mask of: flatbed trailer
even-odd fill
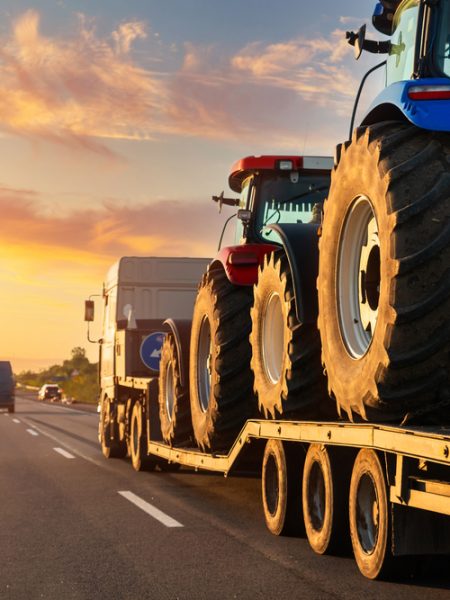
[[[252,470],[261,469],[263,510],[268,529],[275,534],[293,534],[305,531],[313,550],[319,553],[338,553],[350,547],[350,537],[360,535],[364,552],[355,558],[362,573],[372,578],[371,556],[377,552],[377,539],[385,534],[392,567],[383,572],[390,576],[398,572],[397,556],[403,556],[402,565],[412,563],[404,560],[407,556],[440,555],[450,556],[450,427],[402,426],[368,423],[297,421],[252,419],[247,421],[229,449],[222,453],[207,453],[192,445],[172,446],[162,441],[157,410],[158,378],[146,379],[129,379],[120,383],[146,392],[141,405],[145,424],[140,431],[146,439],[139,439],[131,421],[129,443],[133,466],[138,470],[159,466],[163,471],[184,467],[221,473],[226,477],[239,469],[239,460],[255,446],[258,451],[253,453]],[[385,488],[377,480],[376,472],[366,465],[358,479],[356,464],[365,458],[376,458],[381,466]],[[334,543],[317,543],[314,537],[314,525],[320,515],[322,520],[315,528],[334,539]],[[373,482],[373,490],[364,491],[369,479]],[[139,462],[132,455],[141,453]],[[373,543],[374,548],[364,546]],[[377,578],[381,572],[377,566]]]

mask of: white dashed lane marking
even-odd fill
[[[68,459],[73,459],[76,457],[74,456],[62,448],[56,447],[54,448],[53,448],[55,452],[59,453],[59,454]]]
[[[20,420],[16,418],[15,418],[11,420],[14,421],[12,422],[19,424],[20,422]]]
[[[39,435],[38,432],[32,429],[28,429],[26,430],[30,435],[34,436],[38,436]]]
[[[129,491],[119,491],[118,493],[125,498],[142,510],[160,522],[167,527],[173,528],[174,527],[183,527],[183,525],[168,515],[161,511],[157,508],[145,501],[133,493]]]

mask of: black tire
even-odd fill
[[[320,250],[318,285],[319,295],[319,326],[322,344],[322,358],[328,378],[329,392],[335,397],[338,407],[352,420],[355,412],[364,419],[396,422],[434,412],[443,421],[441,411],[447,411],[450,403],[449,353],[450,331],[450,138],[448,134],[425,131],[406,123],[386,122],[356,130],[351,141],[338,149],[339,163],[334,171],[329,196],[325,204]]]
[[[252,290],[246,287],[241,287],[231,284],[222,268],[207,272],[203,277],[194,307],[190,348],[190,398],[192,422],[195,439],[201,449],[220,450],[227,450],[247,419],[254,413],[253,376],[250,367],[251,347],[248,339],[251,327],[250,310],[252,303]]]
[[[391,552],[391,513],[387,495],[387,486],[383,468],[375,451],[367,449],[361,449],[357,456],[354,465],[351,479],[349,499],[349,510],[350,532],[354,555],[359,569],[364,576],[370,579],[383,578],[392,574],[395,560]]]
[[[132,409],[130,427],[130,442],[129,440],[130,455],[132,466],[135,471],[153,470],[158,462],[147,455],[147,442],[146,427],[143,410],[142,406],[140,402],[135,402]]]
[[[344,554],[350,548],[348,513],[347,505],[351,470],[348,466],[350,463],[334,449],[326,447],[320,444],[311,444],[308,449],[303,470],[302,497],[303,515],[306,534],[311,547],[317,554],[335,553]]]
[[[15,405],[10,405],[8,408],[8,413],[15,413]]]
[[[258,281],[254,288],[254,304],[251,311],[252,327],[250,338],[252,349],[251,365],[254,375],[254,389],[258,399],[259,411],[267,418],[276,418],[281,415],[285,419],[301,419],[319,417],[327,397],[326,384],[320,358],[320,339],[316,324],[299,323],[296,316],[294,288],[289,264],[285,252],[277,252],[265,257],[263,266],[259,268]],[[315,294],[317,290],[310,290]]]
[[[101,402],[101,406],[99,426],[99,436],[102,452],[105,458],[124,458],[127,454],[127,446],[125,441],[120,441],[119,436],[118,425],[115,419],[114,413],[111,409],[111,402],[106,396]]]
[[[303,531],[301,493],[301,487],[303,460],[302,449],[297,445],[290,445],[273,439],[267,441],[264,452],[262,468],[262,500],[264,516],[267,528],[273,535],[298,535]]]
[[[189,390],[188,382],[183,386],[181,382],[180,360],[174,338],[172,334],[168,334],[163,342],[161,353],[159,383],[159,413],[163,440],[170,445],[186,443],[192,436],[192,428],[190,411]]]

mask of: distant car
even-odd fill
[[[15,383],[10,361],[0,361],[0,408],[7,408],[10,413],[15,413]]]
[[[44,384],[40,389],[38,393],[38,399],[43,401],[44,400],[48,400],[55,399],[60,400],[62,395],[61,390],[58,385],[52,384]]]

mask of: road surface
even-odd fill
[[[278,599],[326,600],[349,599],[432,600],[450,598],[450,565],[442,564],[411,579],[393,583],[368,581],[360,575],[352,557],[314,556],[304,538],[276,538],[265,529],[260,502],[260,479],[256,476],[227,478],[183,470],[176,473],[135,473],[127,460],[105,460],[101,454],[97,440],[97,414],[93,411],[36,401],[18,392],[15,414],[0,414],[0,599],[131,599],[179,600]]]

